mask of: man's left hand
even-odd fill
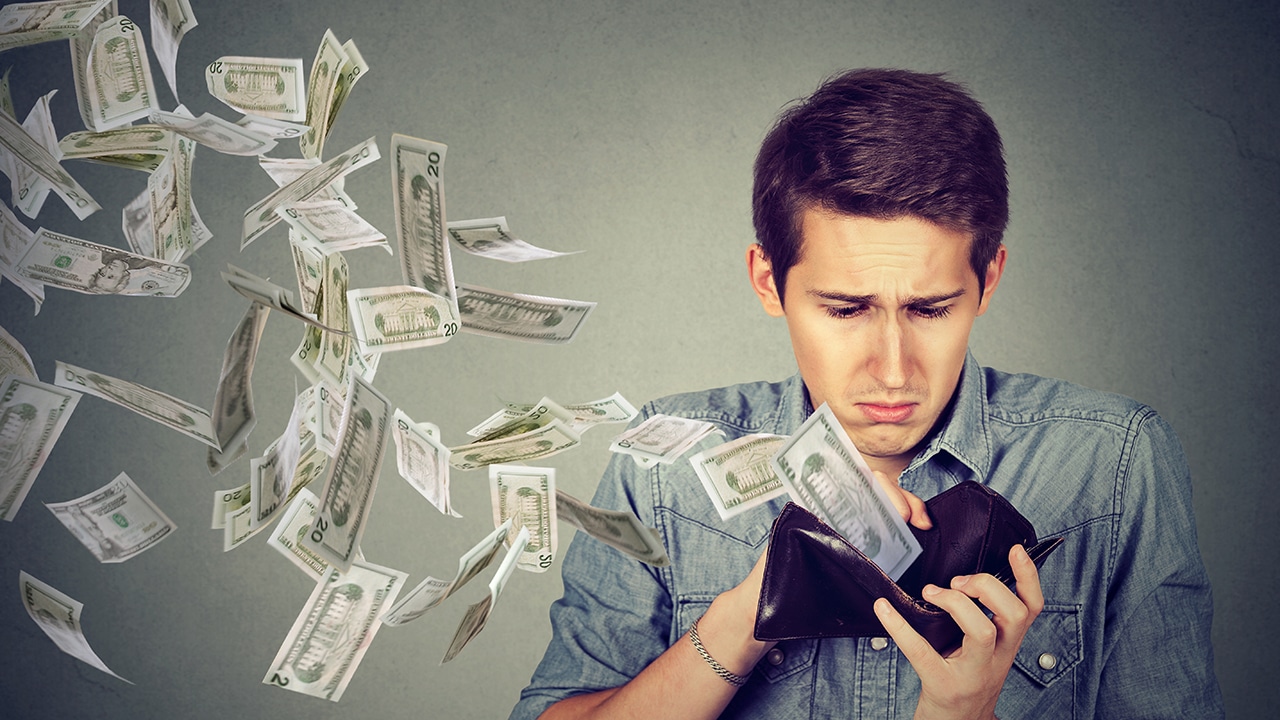
[[[924,599],[947,611],[964,633],[963,646],[944,658],[883,598],[876,601],[875,609],[881,622],[921,678],[922,688],[915,715],[915,720],[986,720],[993,718],[997,699],[1026,631],[1042,609],[1044,604],[1036,566],[1019,544],[1010,550],[1009,559],[1016,581],[1016,595],[993,576],[985,573],[953,578],[950,589],[929,585],[923,589]],[[975,598],[991,611],[994,617],[988,618],[976,603]]]

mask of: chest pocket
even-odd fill
[[[778,682],[812,667],[816,653],[817,641],[810,639],[786,641],[780,643],[756,664],[752,674],[753,678],[763,678],[771,683]],[[691,594],[678,596],[676,602],[675,625],[672,632],[673,641],[680,639],[691,624],[706,612],[715,596],[708,594]]]
[[[1030,627],[1024,638],[1014,662],[1015,666],[1032,681],[1046,688],[1071,671],[1081,660],[1083,643],[1079,619],[1079,605],[1046,605],[1043,610]]]

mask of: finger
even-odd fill
[[[1025,550],[1022,545],[1015,545],[1009,552],[1009,561],[1014,573],[1017,594],[1030,612],[1033,620],[1042,610],[1045,603],[1038,575],[1038,569]]]
[[[1019,643],[1035,615],[1020,598],[994,576],[984,573],[970,576],[959,576],[953,579],[952,588],[981,603],[993,616],[986,622],[997,629],[997,640],[1007,639]]]
[[[887,632],[916,671],[918,675],[925,676],[938,669],[944,664],[944,660],[924,638],[896,611],[888,600],[879,597],[873,605],[875,613]]]
[[[905,490],[900,490],[910,510],[910,515],[908,519],[910,524],[922,530],[930,530],[933,526],[931,519],[928,515],[926,506],[923,500],[914,494]]]
[[[972,650],[982,649],[988,653],[994,648],[997,640],[997,628],[968,594],[959,590],[941,588],[930,583],[923,588],[922,593],[925,600],[941,608],[948,613],[964,633],[963,647]],[[1005,589],[1006,593],[1012,597],[1012,593]]]
[[[905,520],[909,521],[912,516],[912,509],[908,503],[903,490],[883,472],[876,470],[872,470],[873,474],[898,512]]]

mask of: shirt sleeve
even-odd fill
[[[633,559],[582,532],[576,532],[562,563],[564,594],[550,609],[552,635],[547,650],[510,716],[512,720],[532,720],[557,701],[578,694],[617,687],[627,682],[667,649],[672,613],[668,581],[661,570]],[[632,510],[646,526],[655,527],[650,471],[641,469],[629,456],[614,454],[601,480],[591,504],[602,508]],[[646,412],[634,422],[643,421]]]
[[[1170,427],[1149,408],[1135,420],[1128,452],[1122,460],[1115,561],[1109,588],[1106,642],[1097,706],[1099,718],[1224,718],[1221,696],[1215,673],[1210,635],[1213,609],[1210,585],[1197,544],[1189,469],[1181,445]]]

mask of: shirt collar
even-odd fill
[[[928,461],[941,451],[945,451],[972,470],[979,481],[988,476],[992,461],[992,453],[987,423],[988,412],[985,374],[970,351],[966,353],[965,361],[953,400],[941,417],[941,425],[931,433],[924,448],[913,460],[908,469],[918,466]]]

